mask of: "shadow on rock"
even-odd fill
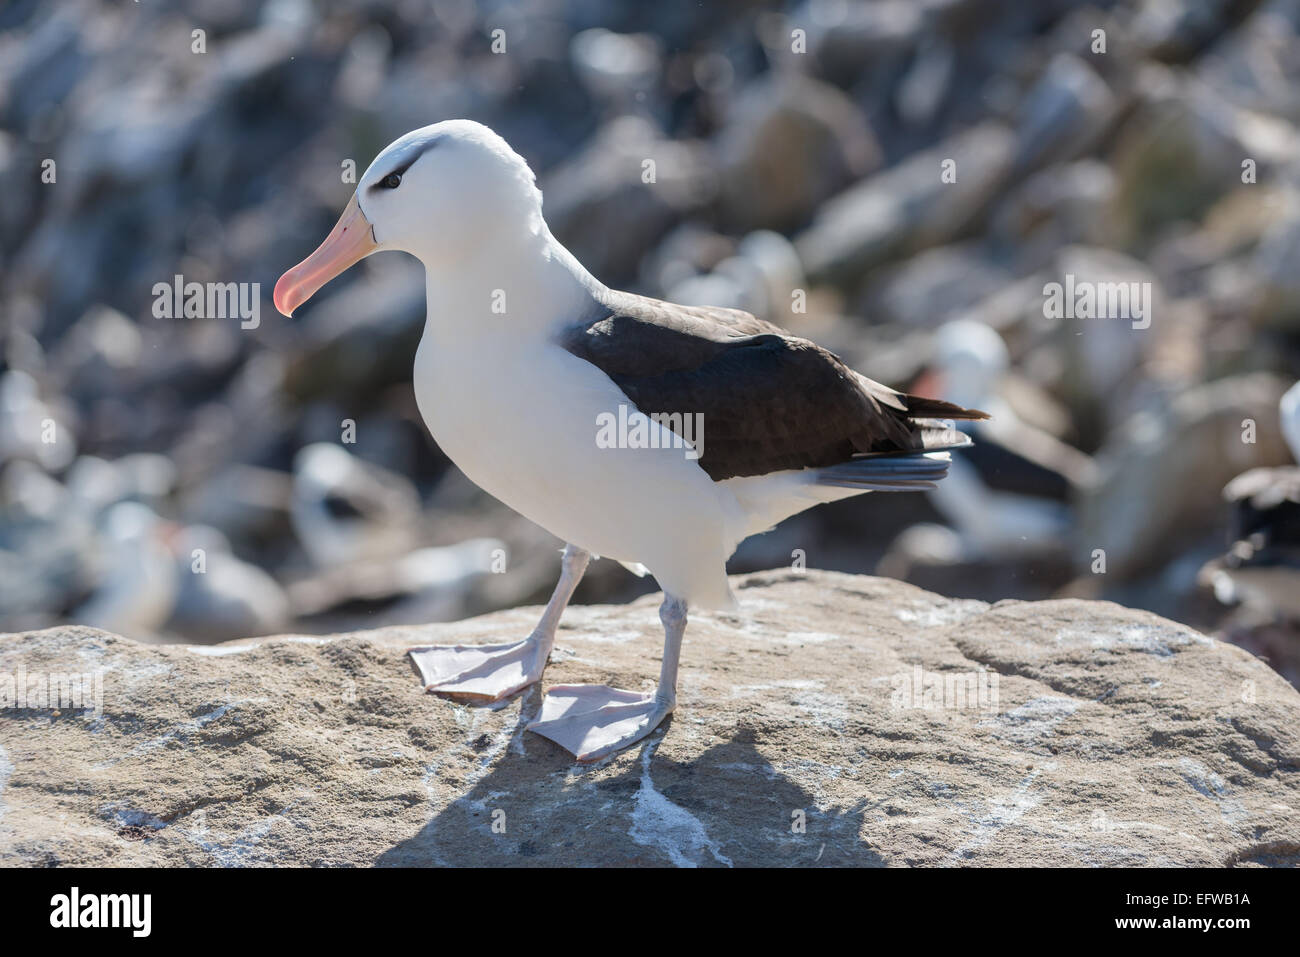
[[[642,746],[593,767],[577,766],[558,746],[522,731],[522,717],[508,746],[464,795],[448,802],[418,834],[386,851],[375,863],[380,866],[774,866],[883,866],[883,859],[859,839],[864,801],[850,808],[817,809],[814,796],[776,769],[756,748],[754,731],[743,727],[735,740],[710,748],[692,761],[680,762],[655,755],[666,734],[672,734],[671,719]],[[439,768],[431,769],[430,788],[437,799]]]

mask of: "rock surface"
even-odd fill
[[[521,729],[540,701],[535,689],[494,708],[459,705],[422,692],[403,651],[429,641],[487,642],[526,634],[537,609],[517,609],[455,624],[393,628],[327,638],[291,636],[204,647],[148,646],[80,627],[0,637],[0,675],[103,671],[103,712],[0,709],[0,861],[6,864],[243,865],[1271,865],[1300,863],[1300,695],[1259,659],[1145,612],[1080,600],[986,603],[949,600],[891,580],[821,572],[774,571],[736,578],[739,613],[694,615],[684,651],[679,712],[647,743],[592,767],[577,767],[556,746]],[[629,606],[577,606],[566,615],[548,682],[606,681],[630,688],[647,687],[657,673],[660,638],[653,596]],[[984,707],[900,708],[900,679],[917,669],[954,676],[985,672],[991,698]]]

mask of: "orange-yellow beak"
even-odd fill
[[[307,258],[283,274],[277,282],[273,294],[274,303],[279,312],[288,317],[326,283],[377,249],[370,223],[360,209],[356,195],[350,200],[337,223],[319,247]]]

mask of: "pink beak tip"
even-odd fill
[[[291,304],[287,282],[288,272],[278,280],[273,293],[273,301],[277,310],[286,317],[291,318],[297,304]]]

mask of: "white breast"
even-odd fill
[[[504,336],[451,346],[434,340],[427,330],[416,356],[414,387],[421,414],[439,446],[472,481],[557,537],[608,558],[645,564],[665,590],[704,607],[731,607],[734,603],[725,578],[725,561],[737,542],[728,530],[735,522],[736,499],[719,486],[680,448],[602,448],[597,444],[598,415],[617,412],[620,403],[635,411],[621,390],[598,368],[547,342],[521,343]]]

